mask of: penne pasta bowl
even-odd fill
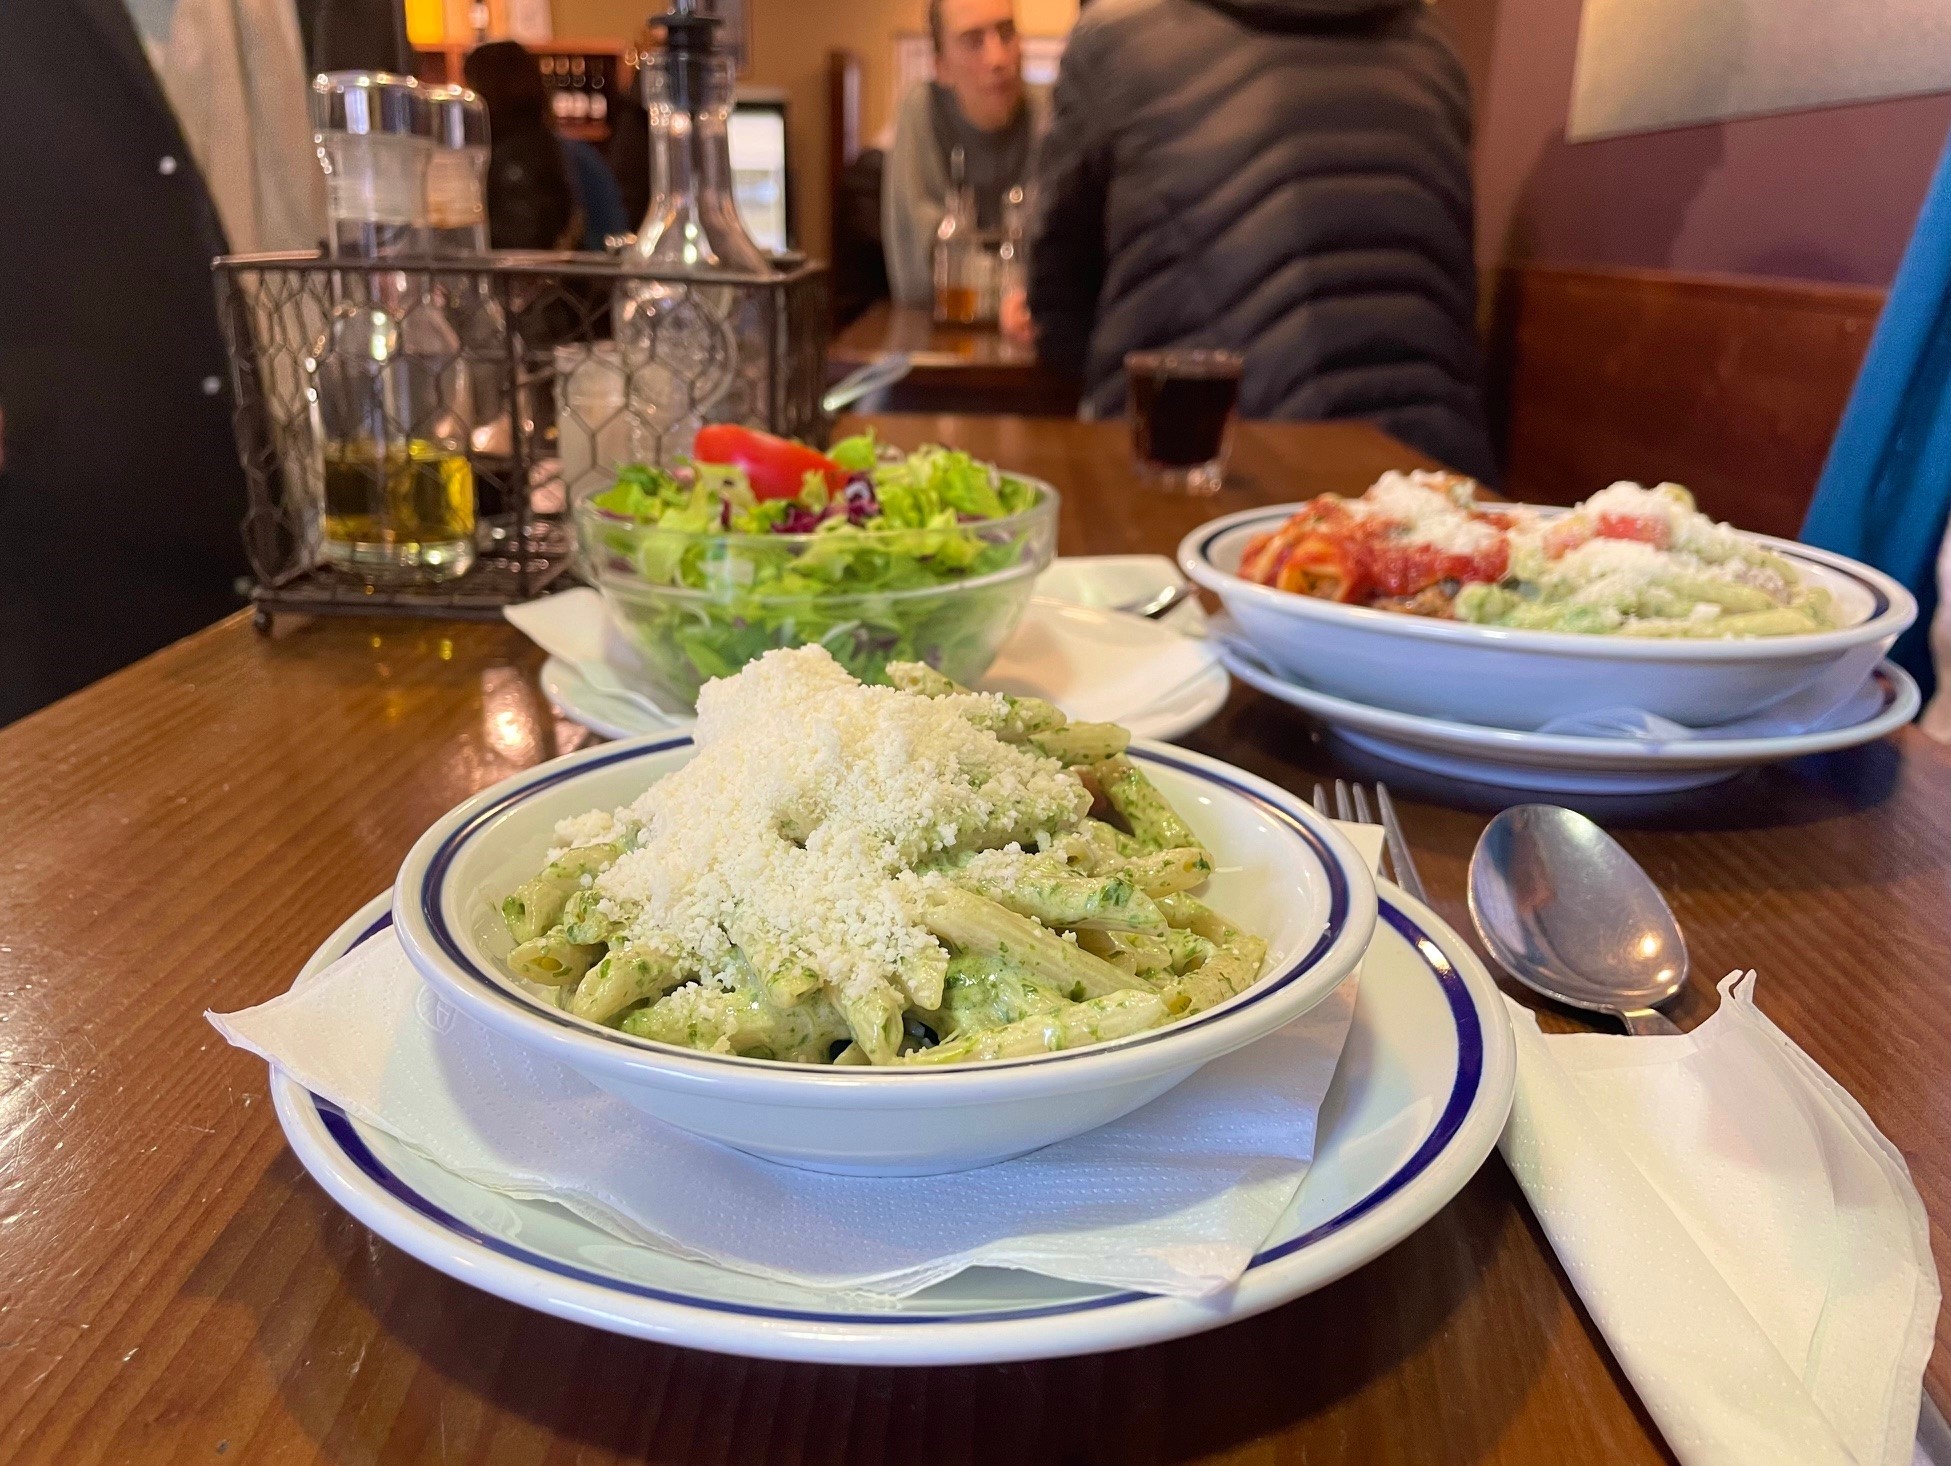
[[[1134,743],[1129,754],[1212,852],[1215,868],[1202,899],[1268,942],[1260,978],[1227,1001],[1174,1023],[1094,1045],[987,1062],[875,1068],[790,1063],[675,1047],[591,1023],[562,1009],[550,990],[514,977],[506,963],[514,941],[499,914],[501,900],[538,869],[559,820],[625,804],[694,755],[688,735],[601,745],[522,773],[482,792],[434,824],[413,846],[394,885],[393,917],[407,955],[432,992],[468,1016],[665,1123],[788,1166],[847,1174],[914,1175],[971,1169],[1022,1154],[1116,1120],[1180,1083],[1205,1064],[1283,1027],[1335,989],[1360,961],[1374,929],[1378,902],[1372,876],[1352,846],[1302,799],[1229,765],[1167,744]]]
[[[1315,690],[1367,706],[1488,727],[1533,731],[1556,719],[1631,707],[1693,727],[1710,727],[1762,712],[1824,679],[1832,679],[1838,705],[1855,693],[1918,614],[1915,600],[1903,586],[1878,570],[1837,554],[1773,537],[1747,533],[1744,538],[1789,560],[1806,583],[1827,591],[1839,626],[1830,630],[1772,636],[1678,639],[1524,629],[1471,623],[1346,604],[1255,583],[1237,574],[1248,540],[1279,525],[1303,506],[1288,504],[1239,512],[1207,523],[1181,541],[1178,562],[1191,580],[1219,597],[1243,636],[1275,672]]]

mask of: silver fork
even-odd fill
[[[1427,895],[1386,785],[1378,781],[1374,790],[1379,819],[1372,815],[1367,791],[1362,785],[1337,778],[1334,782],[1334,818],[1351,823],[1380,824],[1384,831],[1385,845],[1395,883],[1418,901],[1427,903]],[[1313,795],[1314,808],[1324,816],[1330,813],[1326,787],[1317,781]]]

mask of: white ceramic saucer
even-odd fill
[[[979,685],[983,689],[1044,697],[1075,718],[1120,723],[1136,737],[1170,740],[1205,723],[1224,706],[1231,685],[1211,642],[1192,639],[1166,625],[1129,614],[1038,597],[1031,601],[1016,631]],[[545,695],[566,717],[609,738],[687,729],[692,719],[680,714],[664,721],[629,701],[594,689],[570,663],[551,657],[545,661],[540,680]],[[620,647],[613,660],[628,655]]]
[[[1901,667],[1885,660],[1840,718],[1841,726],[1803,734],[1740,738],[1704,737],[1665,741],[1539,733],[1487,727],[1376,708],[1324,693],[1281,678],[1236,645],[1221,643],[1217,651],[1232,674],[1259,691],[1312,714],[1350,744],[1373,755],[1438,775],[1498,786],[1564,794],[1620,794],[1669,792],[1712,784],[1762,764],[1852,747],[1884,737],[1915,717],[1921,703],[1917,684]]]
[[[1365,964],[1356,1014],[1338,1072],[1321,1112],[1318,1154],[1295,1199],[1237,1286],[1214,1298],[1185,1300],[1085,1286],[1021,1272],[977,1268],[896,1304],[861,1305],[629,1245],[546,1202],[519,1200],[473,1185],[384,1134],[352,1119],[275,1070],[271,1078],[276,1110],[295,1155],[331,1196],[373,1231],[436,1269],[511,1302],[620,1333],[750,1356],[857,1364],[944,1364],[1016,1360],[1111,1350],[1194,1333],[1267,1310],[1337,1279],[1390,1248],[1438,1212],[1476,1172],[1501,1132],[1514,1089],[1515,1053],[1504,1001],[1467,944],[1428,909],[1384,884],[1381,917]],[[315,972],[389,921],[389,898],[381,896],[341,927],[306,966]]]

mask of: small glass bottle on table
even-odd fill
[[[950,191],[936,235],[933,254],[934,318],[937,324],[974,325],[981,319],[982,292],[980,277],[982,263],[973,191],[966,182],[965,154],[959,146],[952,149],[950,157]]]
[[[378,584],[442,581],[464,574],[474,561],[476,512],[469,448],[472,417],[470,386],[460,343],[424,268],[388,270],[385,264],[428,255],[424,215],[427,174],[434,148],[428,102],[413,79],[375,72],[335,72],[315,78],[312,93],[315,142],[326,180],[332,263],[333,312],[311,355],[310,415],[323,460],[321,551],[325,563]]]

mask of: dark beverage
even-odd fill
[[[1226,351],[1187,351],[1133,352],[1126,359],[1134,450],[1141,470],[1154,481],[1186,492],[1211,493],[1221,485],[1229,430],[1238,395],[1242,358]]]

